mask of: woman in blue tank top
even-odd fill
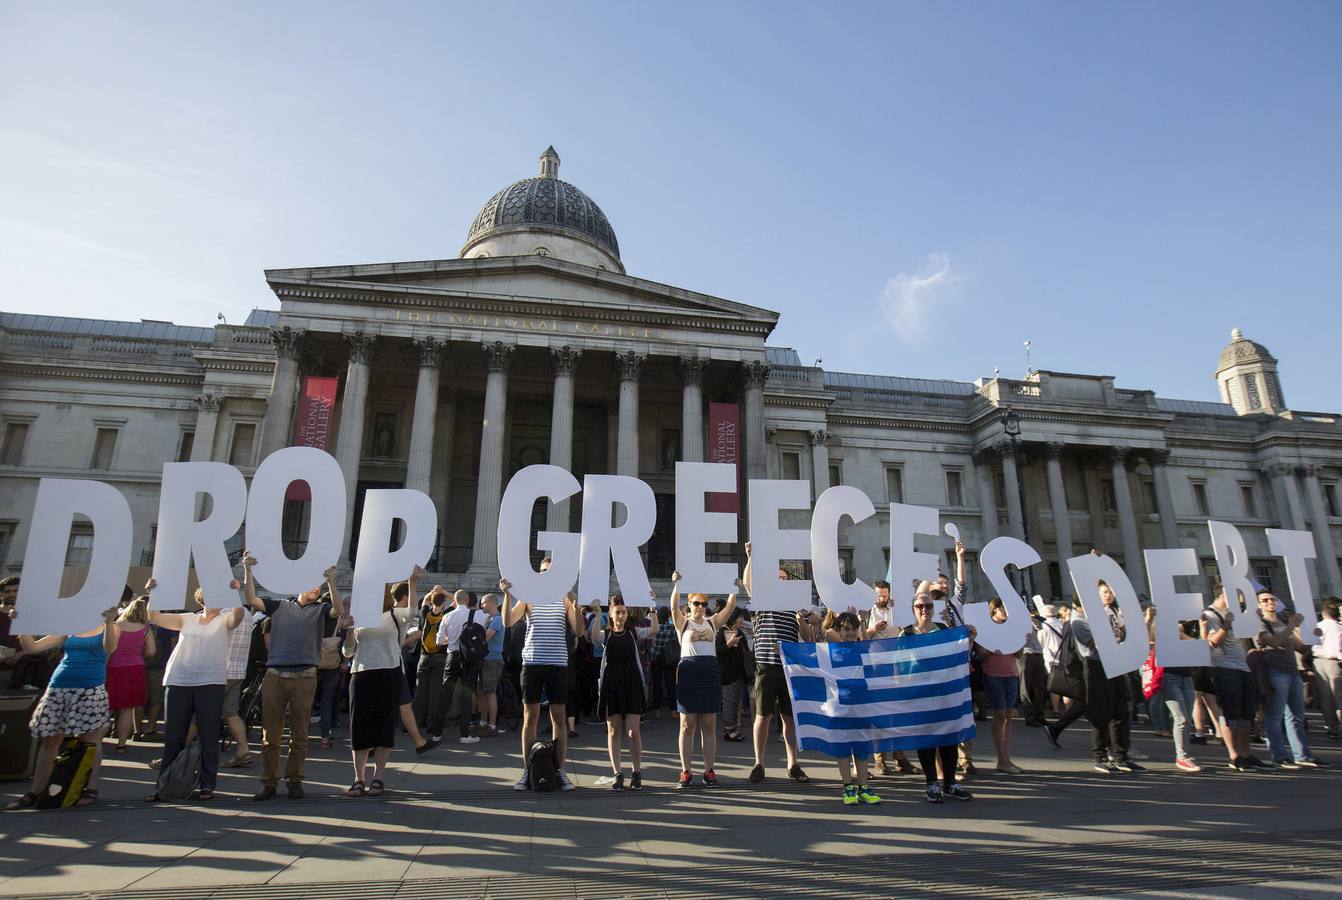
[[[39,795],[46,789],[56,757],[66,735],[78,735],[81,742],[96,747],[92,771],[76,805],[87,806],[97,801],[97,783],[101,761],[101,742],[107,730],[110,713],[105,685],[107,659],[116,649],[120,634],[116,619],[117,612],[114,607],[103,612],[104,624],[97,628],[71,636],[52,635],[39,638],[20,636],[23,653],[30,654],[60,648],[64,654],[31,718],[30,730],[40,741],[31,791],[8,805],[6,809],[21,809],[34,806]]]

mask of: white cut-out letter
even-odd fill
[[[647,484],[632,476],[588,475],[584,480],[579,572],[579,598],[584,603],[607,599],[610,587],[612,561],[619,592],[632,603],[641,603],[652,590],[638,549],[650,539],[656,524],[655,496]],[[616,505],[625,508],[626,518],[620,526],[613,526]]]
[[[1012,584],[1006,572],[1008,564],[1023,569],[1041,562],[1041,556],[1029,545],[1011,536],[1000,536],[987,544],[980,553],[980,566],[1003,604],[1007,615],[1004,622],[993,621],[987,603],[966,603],[963,608],[965,621],[977,630],[976,642],[995,653],[1014,654],[1024,646],[1028,633],[1034,628],[1027,604]]]
[[[874,504],[866,494],[853,486],[839,485],[827,489],[817,498],[812,517],[810,539],[814,582],[821,600],[830,609],[840,613],[851,607],[866,609],[874,603],[874,591],[871,585],[857,578],[850,584],[844,583],[839,564],[838,530],[842,518],[847,517],[855,524],[864,521],[875,514]]]
[[[1199,573],[1196,552],[1191,548],[1172,549],[1147,549],[1144,554],[1152,605],[1155,611],[1153,624],[1156,660],[1160,667],[1204,667],[1210,665],[1209,645],[1203,640],[1187,640],[1181,638],[1181,622],[1200,620],[1204,607],[1202,594],[1198,593],[1178,592],[1174,580],[1178,576],[1196,577]]]
[[[1140,668],[1149,653],[1149,643],[1140,603],[1127,575],[1115,560],[1105,555],[1086,554],[1066,560],[1076,594],[1082,604],[1106,677],[1111,678]],[[1125,639],[1121,644],[1116,640],[1105,608],[1101,600],[1098,580],[1106,581],[1114,595],[1126,627]]]
[[[413,489],[370,489],[365,492],[350,601],[350,611],[357,627],[373,627],[381,621],[384,592],[387,584],[405,579],[413,572],[415,566],[425,564],[432,554],[437,532],[435,505],[426,493]],[[404,523],[404,538],[399,549],[389,550],[396,520]]]
[[[536,500],[543,497],[554,503],[568,498],[581,491],[581,485],[571,473],[558,466],[537,464],[526,467],[513,476],[504,492],[499,511],[497,539],[498,560],[501,577],[511,582],[513,595],[519,599],[540,606],[560,603],[577,579],[581,536],[567,532],[538,531],[537,548],[550,554],[551,564],[546,572],[538,572],[533,567],[530,552],[532,515]]]
[[[735,592],[735,583],[740,573],[735,562],[710,563],[705,560],[705,545],[709,543],[735,544],[737,540],[737,514],[706,511],[706,493],[734,493],[737,485],[736,465],[723,463],[676,462],[675,467],[675,567],[681,574],[680,593],[729,594]]]
[[[782,529],[779,523],[780,510],[810,510],[810,483],[798,480],[749,480],[749,510],[750,538],[752,545],[751,608],[758,610],[796,610],[811,607],[812,583],[808,580],[798,579],[780,580],[775,576],[782,560],[806,560],[810,553],[810,530]]]
[[[322,582],[324,572],[339,560],[343,534],[346,505],[346,490],[342,472],[333,456],[313,447],[289,447],[275,451],[262,462],[253,476],[247,502],[246,523],[246,546],[258,560],[254,570],[255,579],[269,591],[279,594],[299,594]],[[301,556],[292,560],[285,552],[282,534],[283,511],[288,487],[299,480],[309,486],[310,503],[308,537]]]
[[[242,526],[246,510],[247,490],[243,475],[233,466],[220,462],[165,463],[162,475],[153,574],[157,584],[154,595],[154,606],[166,609],[179,609],[187,606],[188,571],[194,558],[197,579],[208,606],[231,607],[241,604],[238,592],[229,586],[234,577],[225,542],[236,535]],[[211,508],[205,519],[196,520],[198,494],[209,495]]]

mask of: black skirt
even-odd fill
[[[399,668],[365,670],[352,674],[350,689],[350,718],[351,746],[354,751],[394,747],[399,715],[401,684],[401,673]]]

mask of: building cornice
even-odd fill
[[[48,378],[67,378],[88,381],[113,382],[183,386],[199,386],[203,381],[204,371],[189,372],[84,366],[71,363],[46,363],[28,361],[24,362],[0,362],[0,376],[14,376]]]

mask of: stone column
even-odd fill
[[[822,430],[809,432],[812,447],[813,493],[813,499],[818,497],[830,486],[829,479],[829,461],[827,443],[831,436],[829,432]]]
[[[1284,462],[1272,462],[1259,469],[1270,478],[1279,513],[1283,520],[1281,525],[1285,528],[1295,530],[1305,530],[1306,526],[1299,490],[1295,480],[1295,466]]]
[[[682,401],[681,460],[689,462],[701,462],[705,461],[704,444],[704,412],[702,396],[702,379],[707,360],[696,357],[679,357],[679,368],[683,386]]]
[[[499,341],[481,345],[487,357],[487,375],[473,540],[472,559],[467,575],[487,581],[498,579],[497,546],[497,527],[502,488],[507,385],[507,377],[515,347]]]
[[[1301,467],[1313,528],[1314,537],[1319,557],[1317,563],[1323,588],[1327,595],[1336,595],[1342,592],[1342,575],[1339,570],[1336,548],[1330,528],[1327,506],[1323,490],[1318,478],[1320,466],[1310,464]]]
[[[763,389],[769,373],[769,366],[760,360],[741,363],[744,381],[743,414],[744,447],[747,479],[762,479],[767,477],[766,441],[763,396]]]
[[[1014,442],[1003,442],[999,449],[1003,469],[1005,497],[1008,515],[1008,530],[1011,536],[1025,540],[1024,520],[1016,462],[1015,446]]]
[[[582,349],[565,346],[549,349],[554,372],[554,378],[549,463],[572,472],[572,442],[574,418],[574,385],[576,370],[582,355]],[[568,531],[570,519],[570,503],[568,498],[551,505],[547,512],[547,529],[551,531]]]
[[[350,545],[359,470],[361,460],[370,373],[369,363],[377,337],[359,332],[344,335],[349,358],[334,456],[344,474],[347,496],[343,551],[353,555]]]
[[[426,492],[430,491],[434,440],[437,414],[440,373],[446,345],[431,338],[414,341],[419,357],[418,380],[416,390],[405,487]]]
[[[1065,448],[1063,443],[1051,442],[1045,445],[1046,470],[1051,512],[1054,523],[1055,537],[1060,573],[1061,584],[1065,586],[1070,584],[1066,561],[1074,555],[1069,513],[1061,464],[1061,456]]]
[[[994,464],[997,454],[995,448],[988,447],[975,451],[974,457],[979,503],[982,515],[983,539],[984,544],[998,536],[998,523],[995,490]]]
[[[190,457],[191,462],[212,461],[222,397],[214,394],[206,393],[195,398],[198,410]]]
[[[1124,569],[1137,592],[1144,592],[1146,583],[1144,562],[1140,552],[1137,525],[1127,477],[1127,461],[1130,450],[1122,446],[1110,448],[1112,473],[1124,558]]]
[[[305,332],[284,326],[270,329],[270,334],[276,356],[270,395],[262,428],[259,459],[263,460],[273,452],[288,445],[292,433],[293,417],[298,381],[298,360]]]
[[[451,396],[437,409],[434,445],[434,455],[436,463],[432,468],[430,480],[430,494],[437,512],[440,543],[446,543],[446,523],[448,518],[455,440],[455,423],[457,407],[457,396]],[[438,571],[445,571],[444,560],[440,558]]]
[[[1156,449],[1149,452],[1150,464],[1152,468],[1162,541],[1165,548],[1174,549],[1179,547],[1177,522],[1167,464],[1170,454],[1168,449]]]
[[[616,474],[637,477],[639,473],[639,379],[647,356],[631,351],[616,353],[616,363],[619,382],[618,423],[616,461]]]

